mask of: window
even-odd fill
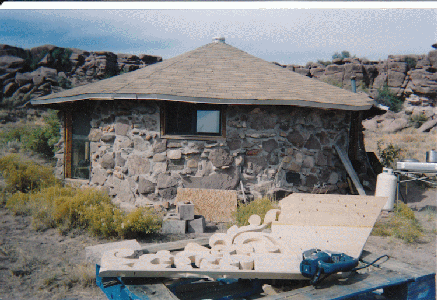
[[[222,122],[223,115],[222,108],[217,105],[193,104],[178,102],[170,102],[165,104],[163,118],[165,121],[163,128],[163,133],[167,135],[181,135],[188,136],[186,135],[201,136],[223,136],[223,120]]]
[[[67,112],[65,120],[65,137],[66,141],[65,150],[65,178],[84,179],[90,179],[90,143],[88,139],[88,136],[90,132],[90,117],[85,110],[80,112]]]

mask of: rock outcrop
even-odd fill
[[[33,98],[45,95],[85,84],[112,76],[142,68],[154,63],[162,61],[162,57],[151,55],[116,54],[106,51],[90,52],[72,48],[63,48],[52,45],[45,45],[29,49],[24,49],[0,43],[0,106],[19,106]]]
[[[415,115],[423,116],[429,122],[420,131],[436,131],[437,108],[437,50],[433,49],[427,54],[418,55],[414,54],[408,55],[389,55],[386,60],[376,61],[370,61],[364,58],[355,58],[335,59],[327,65],[320,62],[316,63],[310,62],[306,66],[294,65],[283,65],[283,67],[303,75],[317,79],[336,86],[351,90],[351,79],[353,75],[356,79],[357,91],[365,92],[375,99],[378,95],[379,90],[385,86],[395,95],[405,101],[403,111],[397,114],[391,114],[384,116],[380,116],[373,120],[369,120],[363,123],[364,127],[368,130],[375,131],[396,132],[412,125],[411,118]]]

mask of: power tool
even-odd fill
[[[328,251],[322,251],[319,249],[311,249],[303,252],[303,259],[300,265],[300,271],[303,276],[311,279],[311,284],[314,285],[321,281],[321,275],[325,273],[325,277],[331,274],[339,272],[345,272],[352,271],[359,263],[358,259],[356,259],[343,253],[340,253]]]

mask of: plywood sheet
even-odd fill
[[[382,208],[387,201],[386,197],[359,196],[351,195],[307,194],[295,193],[285,198],[279,202],[281,213],[278,219],[279,223],[306,226],[339,226],[362,227],[372,227],[379,215]]]
[[[206,220],[216,222],[229,222],[233,220],[232,215],[237,210],[237,192],[233,190],[197,189],[199,188],[178,188],[175,203],[190,201],[195,204],[195,214],[204,216]]]
[[[386,197],[359,196],[352,195],[302,194],[295,193],[280,201],[281,213],[277,222],[272,223],[272,235],[283,243],[283,248],[292,253],[297,253],[314,248],[341,252],[357,258],[360,256],[369,235],[387,199]]]

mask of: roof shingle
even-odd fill
[[[210,103],[277,105],[290,105],[340,109],[345,110],[367,110],[374,104],[373,100],[363,93],[354,93],[290,71],[277,65],[251,55],[227,44],[221,43],[211,43],[167,60],[135,71],[61,92],[48,95],[31,101],[34,105],[98,98],[116,99],[120,98],[168,100]]]

